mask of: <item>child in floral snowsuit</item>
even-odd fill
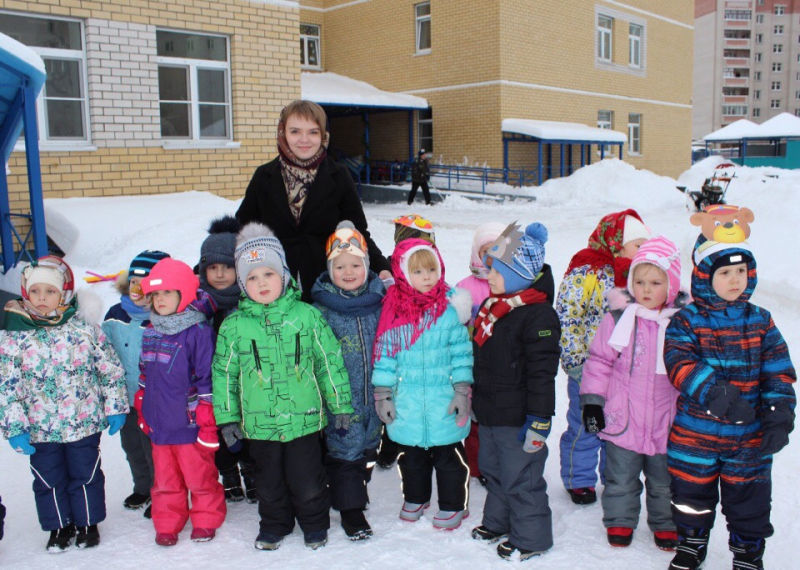
[[[51,534],[46,549],[55,552],[66,550],[75,541],[79,548],[96,547],[100,539],[97,524],[106,518],[103,472],[100,468],[99,446],[101,432],[108,427],[111,436],[123,426],[129,408],[125,385],[125,372],[115,352],[100,330],[87,322],[74,297],[72,271],[62,259],[54,256],[45,256],[23,270],[21,282],[22,298],[10,301],[6,306],[6,330],[0,331],[0,431],[16,451],[29,456],[34,479],[33,488],[40,525]]]

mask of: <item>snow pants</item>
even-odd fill
[[[597,483],[598,453],[600,457],[600,474],[604,472],[605,455],[603,442],[594,434],[586,432],[584,428],[580,403],[580,391],[582,367],[568,373],[568,396],[569,400],[567,416],[567,429],[562,435],[560,441],[560,454],[561,478],[566,489],[572,489],[588,487],[595,487]]]
[[[547,446],[535,453],[525,453],[518,438],[519,428],[515,427],[480,425],[480,438],[479,464],[486,481],[487,495],[484,507],[482,524],[491,531],[508,534],[510,541],[515,547],[540,552],[547,550],[553,546],[552,515],[547,494],[547,485],[543,475],[549,450]]]
[[[138,426],[138,414],[135,408],[131,407],[131,411],[127,414],[125,423],[120,430],[120,441],[130,468],[133,482],[133,492],[142,495],[150,495],[152,484],[153,486],[154,471],[152,455],[152,445],[150,439]]]
[[[684,425],[679,412],[670,434],[667,452],[668,465],[671,479],[673,521],[679,526],[693,528],[713,528],[717,505],[721,497],[722,513],[726,517],[728,532],[750,538],[765,538],[773,535],[773,528],[770,522],[771,502],[771,476],[772,456],[764,456],[759,448],[760,438],[729,439],[692,433]]]
[[[99,446],[101,434],[97,433],[74,442],[62,443],[33,443],[36,452],[30,456],[30,468],[34,477],[33,488],[40,525],[44,531],[56,530],[72,523],[78,526],[87,526],[96,524],[104,520],[106,515],[104,484],[105,479],[101,467]]]
[[[222,525],[226,515],[226,507],[223,487],[218,480],[218,472],[214,464],[214,452],[195,443],[152,446],[155,474],[154,483],[151,491],[153,524],[157,533],[179,533],[184,527],[187,520],[191,519],[193,528],[216,529]],[[191,494],[191,509],[189,505],[189,494]]]
[[[295,518],[304,533],[326,530],[330,527],[329,509],[330,502],[322,453],[320,431],[287,442],[254,440],[249,440],[250,455],[255,464],[255,481],[260,519],[260,531],[283,537],[290,534],[294,528]]]
[[[423,195],[425,200],[425,204],[431,204],[431,200],[429,186],[427,181],[419,182],[412,182],[412,186],[408,196],[407,202],[409,206],[412,204],[416,195],[418,188],[422,188]]]
[[[640,476],[644,472],[645,479],[647,518],[648,526],[652,532],[676,530],[670,508],[670,476],[668,471],[666,453],[650,456],[631,451],[606,441],[605,484],[601,499],[604,514],[603,523],[605,527],[620,527],[637,528],[641,505],[641,494],[643,486]]]
[[[435,468],[436,475],[439,509],[443,511],[456,511],[465,510],[468,505],[469,470],[466,462],[464,448],[460,441],[453,444],[428,448],[400,445],[401,452],[398,461],[402,482],[402,489],[405,501],[420,504],[430,502],[432,492],[432,473]]]
[[[376,450],[372,450],[359,459],[352,461],[336,458],[328,454],[324,460],[330,487],[331,506],[340,511],[356,509],[363,510],[367,507],[368,500],[367,485],[371,478],[371,469],[370,465],[374,464],[377,454]]]
[[[470,421],[470,431],[464,443],[470,473],[472,477],[480,477],[481,475],[478,458],[479,452],[479,430],[478,423],[474,421]]]
[[[251,477],[254,470],[253,462],[249,455],[247,439],[242,441],[242,447],[235,453],[231,452],[224,440],[221,430],[218,430],[218,435],[219,447],[215,453],[214,458],[215,465],[221,474],[225,472],[235,472],[238,466],[243,476]]]
[[[6,514],[6,509],[4,505],[2,503],[2,497],[0,497],[0,539],[1,541],[4,535],[4,522]]]

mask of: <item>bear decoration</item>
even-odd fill
[[[513,256],[516,250],[522,243],[521,239],[524,234],[520,231],[520,227],[516,220],[507,226],[496,240],[492,243],[487,251],[486,256],[490,256],[498,259],[510,267],[513,263]]]
[[[750,235],[750,223],[754,221],[754,214],[750,209],[733,205],[718,204],[708,206],[701,212],[693,214],[690,218],[691,225],[700,226],[702,235],[706,240],[694,251],[694,260],[695,264],[714,251],[727,248],[737,244],[744,249],[750,249],[747,239]]]

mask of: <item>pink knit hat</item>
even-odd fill
[[[658,236],[647,241],[641,246],[631,262],[627,286],[629,292],[633,295],[633,280],[635,267],[640,264],[647,263],[657,266],[665,272],[668,278],[668,290],[666,302],[666,306],[671,306],[678,294],[680,287],[680,278],[681,268],[680,253],[674,243],[662,236]]]

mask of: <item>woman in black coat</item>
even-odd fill
[[[327,118],[323,109],[315,103],[297,99],[282,110],[278,128],[278,157],[256,169],[235,218],[243,225],[252,221],[264,223],[272,229],[284,247],[289,268],[301,288],[303,300],[310,301],[310,290],[316,279],[326,269],[325,242],[341,220],[349,219],[368,241],[370,268],[378,273],[381,278],[390,278],[389,264],[370,236],[362,206],[349,172],[327,156],[328,134],[326,129]]]

